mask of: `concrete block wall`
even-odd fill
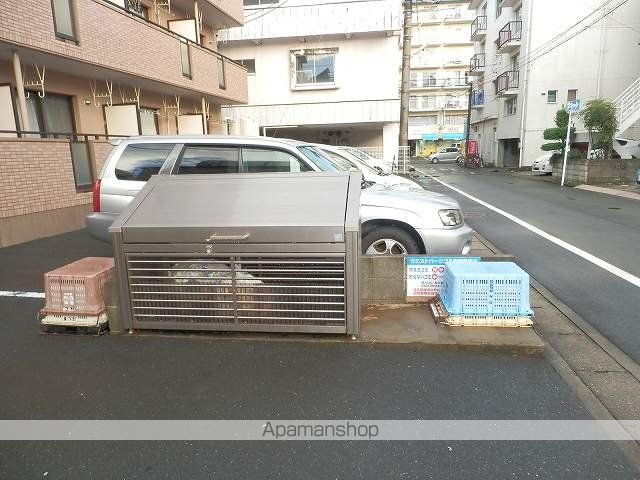
[[[622,160],[618,159],[604,160],[591,160],[581,159],[579,160],[568,160],[566,172],[566,181],[569,185],[588,184],[596,185],[600,184],[617,183],[634,183],[636,171],[640,168],[640,160]],[[562,160],[554,162],[552,177],[560,181],[562,174]]]
[[[362,256],[360,259],[360,296],[362,304],[373,303],[391,304],[406,303],[405,257],[401,256],[390,256],[386,257],[372,256]]]

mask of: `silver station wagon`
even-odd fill
[[[205,136],[156,136],[152,137],[131,137],[116,144],[106,160],[99,180],[95,182],[93,194],[93,212],[87,216],[87,225],[92,237],[111,242],[109,227],[152,175],[205,174],[336,171],[342,168],[327,159],[317,147],[307,143],[292,140],[258,137]],[[364,180],[360,208],[363,253],[371,255],[412,254],[467,254],[470,249],[473,232],[465,223],[458,203],[450,197],[431,192],[400,189]]]

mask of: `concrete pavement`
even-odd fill
[[[546,360],[493,353],[435,351],[411,346],[373,346],[355,343],[329,344],[224,340],[205,335],[76,337],[38,335],[35,315],[43,300],[18,298],[0,298],[0,385],[0,417],[4,419],[264,419],[367,419],[588,419],[591,414]],[[94,442],[22,443],[3,442],[0,446],[0,478],[154,478],[426,478],[635,478],[638,474],[614,443],[570,442],[407,442],[347,443],[343,442],[287,443]],[[0,289],[42,290],[42,272],[84,255],[108,255],[108,247],[92,242],[81,232],[0,250],[0,262],[10,267],[0,270]]]

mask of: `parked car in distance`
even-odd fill
[[[87,216],[87,226],[91,235],[99,239],[110,242],[109,227],[153,174],[163,175],[288,172],[313,172],[349,170],[351,166],[339,168],[330,161],[313,145],[292,140],[255,137],[210,136],[156,136],[152,137],[133,137],[118,142],[106,160],[99,179],[95,182],[93,192],[93,213]],[[465,223],[458,202],[444,195],[425,191],[400,190],[364,181],[361,196],[361,228],[363,253],[380,255],[399,254],[467,254],[470,249],[473,232]]]
[[[555,152],[547,152],[537,158],[533,161],[531,169],[533,173],[552,174],[552,165],[551,160]]]
[[[396,189],[406,189],[420,191],[424,190],[422,186],[413,180],[398,175],[390,174],[382,174],[372,168],[359,158],[348,150],[339,147],[321,144],[314,145],[335,165],[339,168],[355,168],[362,171],[364,180]]]
[[[370,155],[362,150],[354,147],[346,146],[338,146],[334,148],[341,150],[346,151],[357,157],[366,164],[375,170],[382,174],[388,174],[392,173],[393,169],[393,161],[388,162],[380,159],[375,158]]]
[[[459,149],[455,147],[445,147],[436,152],[432,154],[427,159],[432,163],[456,162],[463,157],[461,154]]]

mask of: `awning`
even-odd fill
[[[445,140],[463,140],[464,138],[464,133],[444,133],[442,137],[444,141]]]
[[[423,134],[422,136],[422,140],[427,141],[434,141],[439,139],[443,137],[442,136],[441,134]]]

